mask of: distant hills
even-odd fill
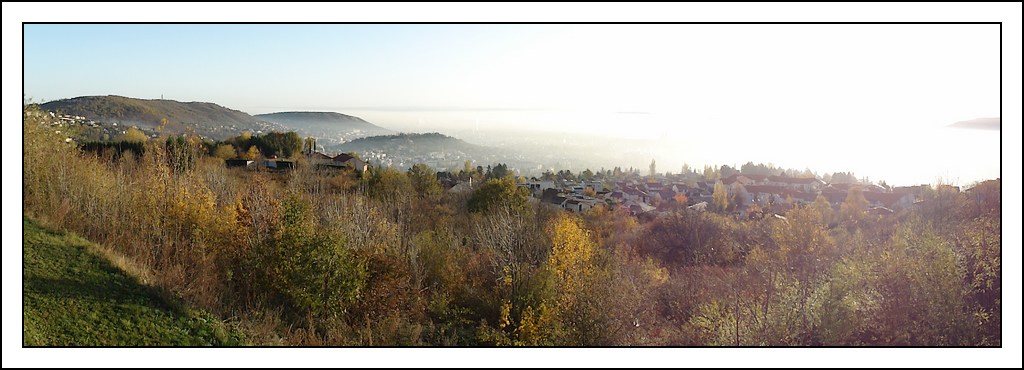
[[[325,144],[335,144],[361,137],[391,134],[395,132],[378,126],[357,117],[334,112],[284,112],[253,115],[209,102],[183,102],[161,99],[150,100],[111,95],[103,96],[86,96],[53,101],[41,104],[42,110],[83,117],[100,122],[133,125],[150,130],[160,126],[166,118],[165,133],[183,133],[190,130],[200,135],[218,140],[236,136],[244,132],[295,131],[304,137],[309,136],[317,137]]]
[[[286,126],[294,129],[304,136],[312,136],[320,138],[326,144],[340,143],[344,141],[363,137],[393,134],[394,131],[383,128],[366,121],[361,118],[335,112],[280,112],[256,115],[257,119]]]
[[[347,152],[354,151],[361,153],[384,148],[393,149],[395,155],[403,154],[408,155],[423,153],[447,151],[459,151],[467,153],[474,153],[494,150],[492,148],[471,144],[459,139],[438,133],[403,133],[399,134],[374,136],[361,138],[339,145],[334,146],[339,150]]]
[[[438,169],[443,169],[456,167],[460,168],[465,160],[471,160],[478,164],[488,164],[509,159],[505,150],[472,144],[456,138],[437,133],[425,133],[421,134],[407,133],[367,137],[357,139],[338,145],[334,145],[330,148],[342,152],[355,152],[375,164],[392,165],[403,169],[415,163],[424,163]]]
[[[245,131],[256,132],[260,131],[287,130],[284,126],[260,120],[244,112],[227,108],[213,103],[201,102],[184,102],[160,99],[148,100],[111,95],[106,96],[86,96],[53,101],[41,104],[42,109],[65,114],[83,116],[92,120],[115,123],[123,125],[136,125],[142,128],[154,128],[161,125],[162,120],[166,119],[165,132],[178,133],[191,129],[198,134],[216,139],[222,139],[240,134]]]

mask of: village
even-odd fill
[[[756,219],[770,216],[783,217],[790,208],[814,203],[821,195],[836,211],[854,188],[862,194],[867,204],[867,212],[878,215],[891,214],[914,207],[924,201],[922,195],[929,185],[891,187],[882,182],[878,184],[846,181],[827,183],[821,179],[804,174],[798,176],[737,173],[712,180],[697,172],[641,176],[638,172],[627,171],[614,178],[594,176],[587,180],[554,176],[518,178],[517,185],[531,193],[531,201],[577,213],[585,212],[598,206],[612,210],[625,209],[630,215],[647,217],[676,211],[683,208],[700,212],[713,211],[728,214],[738,219]],[[366,160],[354,153],[325,154],[311,148],[302,153],[316,169],[356,171],[360,176],[371,169],[371,162],[381,166],[394,165],[385,150],[374,150]],[[148,137],[158,137],[158,132],[133,126],[119,127],[117,123],[101,123],[85,117],[48,112],[56,125],[97,130],[107,139],[127,133],[129,128],[139,129]],[[225,166],[276,171],[286,171],[294,168],[296,160],[272,155],[262,159],[226,159]],[[472,178],[453,177],[450,173],[438,172],[440,182],[451,192],[468,192],[475,189]],[[441,153],[430,153],[425,156],[404,158],[399,167],[415,159],[428,165],[451,165],[455,161]],[[714,193],[719,183],[724,192],[722,199],[716,206]],[[464,152],[454,158],[470,160]],[[942,185],[959,192],[959,186]],[[66,142],[77,141],[69,136]]]
[[[827,184],[818,178],[809,178],[747,174],[735,174],[718,180],[694,179],[695,176],[677,175],[640,178],[636,175],[627,180],[610,182],[596,181],[580,181],[576,182],[534,179],[519,185],[527,188],[538,201],[578,213],[595,207],[608,206],[613,209],[624,208],[632,215],[669,213],[681,208],[704,212],[713,209],[715,188],[718,183],[725,192],[726,206],[718,210],[740,219],[757,218],[773,215],[784,217],[785,212],[793,207],[811,204],[821,195],[837,211],[853,188],[858,188],[867,202],[868,212],[876,214],[891,214],[921,203],[922,193],[929,185],[890,187],[872,184],[857,184],[843,183]]]
[[[771,216],[784,218],[787,211],[795,207],[811,204],[821,197],[836,211],[852,191],[862,194],[869,213],[879,215],[893,214],[920,204],[929,185],[899,186],[844,182],[827,183],[815,177],[737,173],[723,178],[709,180],[697,172],[643,176],[635,172],[622,173],[619,179],[566,180],[560,177],[545,179],[517,177],[517,186],[528,191],[531,196],[530,201],[576,213],[583,213],[597,207],[604,207],[611,210],[623,209],[633,216],[654,216],[685,209],[701,212],[714,211],[731,215],[738,219],[757,219]],[[322,168],[353,170],[361,175],[370,169],[369,164],[352,153],[342,153],[332,156],[308,150],[305,154],[312,165]],[[473,192],[482,181],[453,176],[448,172],[437,172],[440,182],[449,193]],[[266,159],[261,166],[272,169],[290,169],[294,165],[291,160]],[[722,204],[716,206],[715,196],[716,186],[724,193]],[[228,166],[243,165],[239,160],[228,160]],[[961,191],[958,186],[941,185],[957,192]],[[247,161],[248,166],[256,165],[255,161]]]

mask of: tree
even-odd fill
[[[297,133],[293,132],[282,133],[280,132],[271,132],[251,138],[252,142],[260,148],[261,152],[271,155],[288,158],[292,157],[302,151],[303,144],[303,140]]]
[[[583,191],[583,195],[589,197],[595,197],[597,194],[594,188],[590,186],[586,186]]]
[[[682,206],[686,206],[688,202],[688,197],[682,192],[680,192],[673,196],[673,200],[679,205]]]
[[[420,198],[431,199],[437,199],[441,193],[440,183],[438,181],[436,173],[432,168],[424,164],[415,164],[408,170],[408,176],[412,182],[412,186]]]
[[[114,142],[144,142],[148,140],[148,138],[145,133],[138,129],[133,127],[129,128],[123,133],[114,137]]]
[[[409,176],[392,168],[389,167],[382,170],[374,172],[369,181],[369,194],[371,197],[382,201],[385,208],[390,214],[393,222],[399,222],[404,221],[406,209],[410,202],[414,191],[412,183]]]
[[[862,221],[867,209],[868,202],[864,197],[862,189],[858,186],[851,186],[846,197],[846,198],[840,207],[840,212],[844,220],[850,221],[855,225],[860,223]]]
[[[304,139],[303,150],[303,152],[307,153],[311,153],[316,151],[316,141],[317,140],[312,137],[308,137]]]
[[[651,162],[649,166],[649,177],[653,179],[656,175],[656,169],[655,160],[652,158]]]
[[[712,197],[713,203],[715,209],[722,212],[726,211],[729,205],[728,198],[728,194],[725,185],[721,181],[717,181],[714,186]]]
[[[470,212],[484,212],[496,208],[508,208],[518,212],[526,209],[528,204],[529,193],[525,188],[517,186],[512,178],[489,179],[479,188],[474,192],[469,201],[468,208]]]
[[[947,346],[966,345],[973,337],[976,318],[964,308],[965,289],[964,274],[951,245],[928,224],[913,218],[906,223],[902,223],[892,237],[889,248],[881,253],[875,286],[878,291],[878,311],[872,315],[881,327],[880,342],[890,345],[927,346]]]
[[[237,154],[233,146],[226,144],[217,145],[214,151],[213,156],[218,158],[225,159],[229,159],[233,158],[237,156]]]
[[[508,168],[506,164],[498,163],[494,167],[490,169],[490,174],[487,179],[494,178],[503,178],[509,176]]]
[[[581,180],[588,181],[590,181],[594,179],[594,173],[588,168],[587,167],[580,175]]]
[[[816,212],[820,215],[821,219],[823,225],[830,225],[833,221],[833,210],[831,205],[826,198],[822,195],[818,195],[815,200],[810,206]]]
[[[717,180],[720,176],[718,169],[717,169],[711,166],[705,165],[703,172],[703,177],[704,175],[705,180],[710,181]]]
[[[822,222],[821,214],[807,206],[794,209],[787,214],[787,220],[773,223],[772,239],[784,254],[789,269],[794,275],[797,281],[800,300],[800,311],[804,333],[810,333],[808,300],[816,282],[829,267],[834,259],[835,244]]]
[[[590,345],[603,328],[597,327],[595,320],[599,315],[597,306],[598,302],[589,301],[591,286],[611,283],[609,282],[594,284],[593,278],[598,271],[593,262],[599,249],[588,231],[579,217],[561,214],[551,226],[548,232],[551,236],[551,252],[546,265],[553,276],[557,293],[554,304],[555,310],[564,328],[564,334],[572,345]]]
[[[274,239],[270,265],[272,269],[270,282],[294,306],[318,320],[332,320],[340,318],[359,299],[367,274],[366,268],[345,244],[344,239],[339,236],[324,232],[315,227],[313,214],[307,202],[294,195],[286,199],[282,216],[282,232]]]
[[[463,168],[460,173],[460,177],[462,177],[465,179],[471,178],[474,173],[474,170],[472,166],[472,162],[470,160],[466,160],[464,163]]]
[[[250,160],[258,160],[262,155],[258,148],[254,145],[253,145],[249,147],[249,148],[242,156],[241,154],[241,159]]]

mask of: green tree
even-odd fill
[[[594,179],[594,173],[588,168],[587,168],[580,174],[580,178],[585,181],[590,181]]]
[[[342,318],[348,309],[359,299],[367,277],[366,267],[346,245],[342,236],[317,228],[308,202],[293,194],[283,203],[282,228],[273,243],[271,284],[296,308],[320,322],[328,322]]]
[[[436,199],[440,197],[441,191],[440,185],[437,178],[436,171],[432,168],[424,164],[415,164],[409,169],[408,174],[413,187],[420,198],[431,199]]]
[[[470,212],[484,212],[492,209],[496,207],[513,209],[512,210],[517,212],[526,210],[528,205],[529,192],[525,188],[517,186],[513,178],[503,178],[499,179],[492,179],[487,181],[473,193],[468,203],[468,208]]]
[[[786,221],[774,222],[772,239],[784,255],[788,269],[796,279],[798,283],[799,300],[802,325],[802,335],[810,335],[812,331],[808,302],[818,280],[830,266],[835,256],[835,244],[822,222],[821,214],[811,208],[801,207],[792,210],[788,213]]]
[[[405,221],[407,215],[408,207],[414,195],[414,188],[409,176],[404,173],[389,167],[374,172],[368,182],[369,188],[369,196],[380,201],[390,216],[392,221],[400,224]]]
[[[913,219],[900,225],[891,240],[890,248],[882,252],[875,287],[878,291],[878,311],[872,315],[879,324],[882,344],[892,345],[929,346],[969,345],[975,336],[978,323],[966,309],[964,302],[966,288],[961,268],[951,245],[925,222]]]

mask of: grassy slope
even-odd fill
[[[163,299],[153,289],[141,284],[95,253],[96,246],[77,236],[48,231],[25,217],[23,221],[23,259],[24,263],[23,290],[24,305],[23,346],[207,346],[244,345],[243,336],[225,327],[223,323],[209,315],[182,308]]]

